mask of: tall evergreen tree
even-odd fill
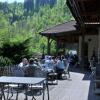
[[[32,13],[34,10],[34,0],[24,0],[24,8],[28,14],[31,10]]]
[[[0,9],[1,11],[3,7],[3,3],[1,2],[0,2]]]
[[[4,13],[8,13],[8,3],[6,2],[4,3],[3,4],[2,9]]]
[[[57,0],[50,0],[50,7],[52,8],[57,2]]]
[[[40,6],[43,6],[49,4],[49,0],[40,0]]]
[[[35,11],[39,11],[40,1],[42,0],[35,0]]]

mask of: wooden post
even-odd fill
[[[63,51],[65,56],[66,47],[64,46],[66,46],[64,42],[63,45]]]
[[[98,33],[98,62],[100,65],[100,28],[99,26]]]
[[[85,63],[84,59],[85,61],[84,56],[84,35],[82,33],[82,42],[81,47],[81,51],[82,63],[82,68],[86,67],[85,66],[84,67]]]
[[[85,58],[84,53],[84,49],[85,45],[84,47],[85,43],[85,37],[84,33],[85,31],[85,27],[83,25],[81,28],[82,36],[81,49],[81,65],[83,70],[84,70],[85,64]]]
[[[58,55],[59,47],[58,48],[59,42],[57,38],[56,43],[56,55]]]
[[[47,54],[50,55],[51,53],[51,44],[53,40],[54,39],[50,39],[50,35],[47,39],[48,39],[47,46]]]
[[[46,38],[48,39],[47,42],[47,54],[50,55],[50,37]]]

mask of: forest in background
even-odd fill
[[[72,16],[66,4],[66,0],[25,0],[24,3],[19,3],[15,2],[13,3],[9,3],[5,2],[5,3],[0,2],[0,60],[0,65],[4,66],[12,63],[17,63],[24,57],[29,57],[36,54],[41,54],[43,46],[45,45],[45,52],[46,54],[47,44],[47,39],[39,34],[42,31],[46,29],[54,26],[58,24],[66,22],[72,19]],[[53,42],[51,50],[53,54],[54,52],[55,54],[55,42]]]

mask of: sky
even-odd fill
[[[14,2],[15,1],[20,2],[24,2],[24,0],[0,0],[0,2],[5,2],[6,1],[10,3]]]

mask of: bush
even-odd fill
[[[0,67],[8,66],[12,64],[10,59],[6,57],[0,56]]]
[[[6,58],[10,59],[11,63],[15,64],[18,63],[19,63],[19,60],[20,62],[23,57],[29,57],[30,53],[29,55],[29,49],[28,48],[30,47],[28,47],[30,40],[30,38],[23,41],[11,42],[4,42],[3,46],[0,48],[0,55],[1,55],[5,58],[8,59]],[[5,62],[5,60],[4,58],[4,61],[1,62]]]

